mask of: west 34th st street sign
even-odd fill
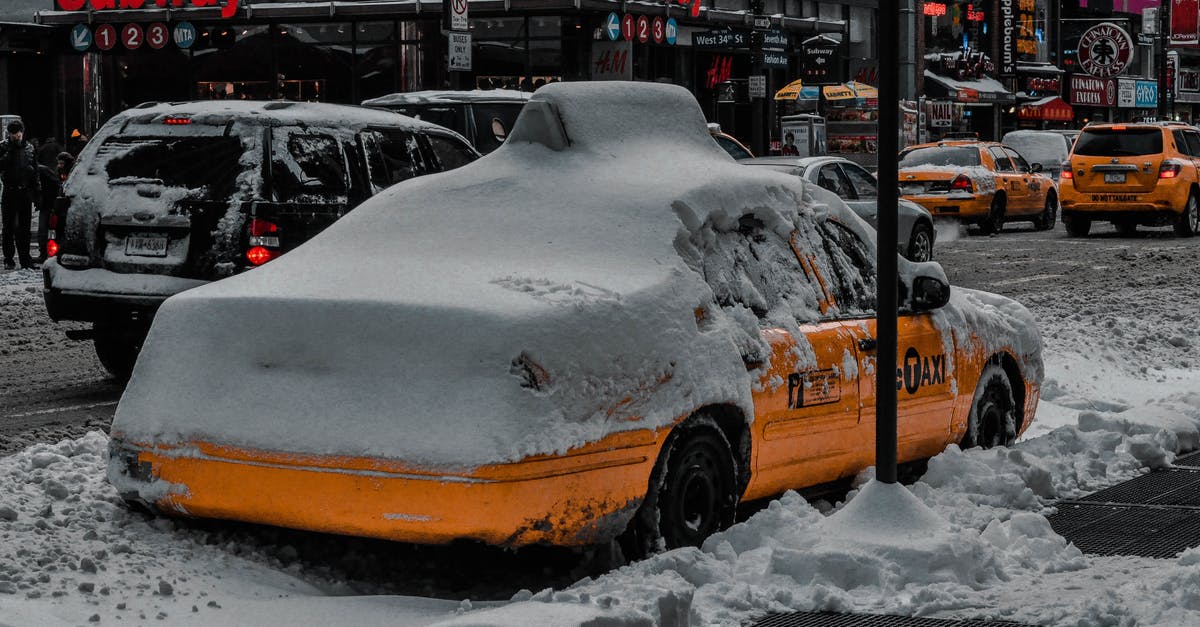
[[[236,14],[239,0],[56,0],[56,4],[60,10],[67,11],[93,10],[98,11],[120,9],[167,8],[181,8],[186,6],[197,7],[220,7],[222,18],[231,18]]]

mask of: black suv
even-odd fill
[[[68,332],[74,339],[92,338],[102,365],[117,378],[128,377],[158,305],[175,293],[261,265],[310,239],[366,199],[400,180],[462,166],[480,156],[463,137],[448,129],[391,112],[341,105],[290,102],[209,101],[182,103],[147,103],[118,114],[102,127],[80,155],[51,218],[48,250],[54,257],[43,266],[45,302],[51,319],[93,322],[92,332]]]
[[[364,101],[361,105],[387,109],[444,126],[459,132],[471,142],[473,146],[485,155],[500,147],[532,93],[513,90],[497,89],[468,91],[436,90],[396,93]]]

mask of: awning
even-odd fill
[[[818,100],[820,96],[820,88],[815,86],[802,86],[802,79],[797,79],[776,92],[773,100],[780,101],[795,101]]]
[[[864,83],[855,81],[851,81],[844,84],[827,86],[822,88],[822,93],[826,100],[833,101],[855,99],[878,99],[879,95],[877,88]]]
[[[926,70],[924,74],[925,79],[935,88],[930,95],[932,99],[940,99],[941,95],[938,91],[945,91],[945,98],[958,102],[965,103],[1006,104],[1015,102],[1015,95],[1006,89],[999,81],[989,77],[967,80],[958,80]]]
[[[1054,96],[1027,103],[1021,105],[1018,111],[1018,117],[1023,120],[1062,121],[1072,121],[1074,117],[1073,107],[1058,96]]]

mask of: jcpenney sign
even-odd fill
[[[1001,39],[1001,48],[998,72],[1001,77],[1008,77],[1015,76],[1017,46],[1015,34],[1015,25],[1014,0],[1000,0],[1000,8],[999,15]]]
[[[57,8],[64,11],[81,11],[85,10],[98,11],[120,9],[167,8],[181,8],[188,5],[192,7],[211,7],[220,6],[222,18],[231,18],[236,14],[238,6],[238,0],[55,0]]]

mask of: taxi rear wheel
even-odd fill
[[[717,428],[702,422],[682,425],[671,433],[651,476],[647,497],[619,542],[626,559],[640,559],[661,548],[670,549],[686,546],[699,546],[708,536],[733,524],[738,503],[736,463],[728,441]]]
[[[1005,199],[1003,195],[997,194],[993,199],[986,217],[979,222],[979,232],[984,235],[989,235],[1000,232],[1003,228],[1005,211]]]
[[[1135,235],[1137,231],[1137,223],[1132,220],[1120,220],[1113,223],[1116,230],[1119,235],[1127,237]]]
[[[1011,384],[1002,367],[993,363],[986,366],[980,376],[968,421],[967,431],[960,444],[963,449],[975,447],[990,448],[1001,445],[1008,446],[1015,442],[1017,429],[1016,418],[1016,405]]]
[[[1200,229],[1200,208],[1195,194],[1193,192],[1189,197],[1184,210],[1176,219],[1174,226],[1175,233],[1179,236],[1184,237],[1193,237]]]
[[[1043,211],[1035,221],[1035,228],[1038,230],[1049,230],[1053,228],[1056,222],[1057,214],[1057,199],[1052,195],[1048,195],[1045,202],[1045,206]]]
[[[1067,232],[1070,236],[1077,237],[1082,237],[1087,236],[1090,231],[1092,221],[1088,218],[1069,216],[1064,215],[1063,221]]]

